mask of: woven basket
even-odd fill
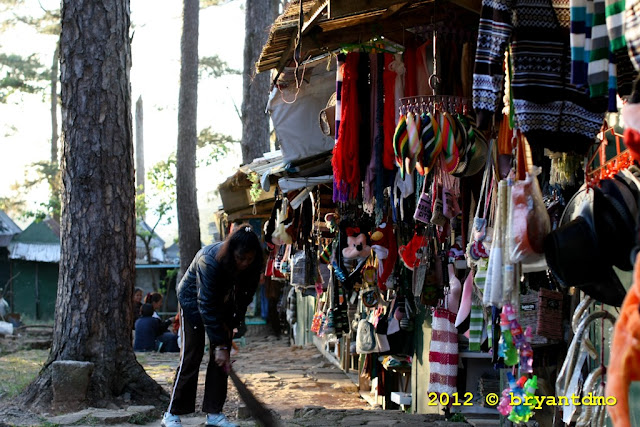
[[[545,337],[551,340],[561,340],[563,337],[562,319],[563,303],[563,293],[541,288],[538,294],[538,300],[539,312],[537,322],[537,334]]]

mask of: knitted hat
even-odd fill
[[[396,164],[399,168],[401,177],[404,178],[404,159],[408,152],[409,137],[407,131],[407,118],[405,115],[401,115],[398,122],[396,129],[393,136],[393,145],[395,157]]]

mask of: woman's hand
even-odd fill
[[[224,347],[215,347],[214,358],[216,364],[224,369],[227,373],[230,368],[230,354],[228,348]]]

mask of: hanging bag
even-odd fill
[[[471,238],[466,250],[467,260],[469,267],[473,267],[477,265],[480,260],[488,258],[488,252],[485,246],[485,241],[490,230],[488,230],[489,207],[494,186],[492,160],[491,152],[494,141],[492,140],[489,144],[487,159],[485,166],[482,183],[472,227]]]
[[[431,344],[429,354],[429,360],[430,380],[428,390],[429,393],[434,392],[440,394],[447,394],[451,396],[456,392],[456,388],[458,364],[458,349],[457,330],[454,325],[456,315],[442,307],[438,307],[433,311]]]
[[[537,263],[544,255],[543,240],[550,233],[551,224],[550,219],[543,199],[541,190],[536,176],[541,172],[537,167],[533,172],[529,161],[528,144],[522,136],[518,142],[517,169],[518,179],[511,188],[511,194],[509,208],[507,249],[509,258],[512,263]]]

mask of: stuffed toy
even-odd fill
[[[411,240],[407,244],[400,247],[398,252],[404,264],[409,270],[413,271],[415,267],[419,264],[421,255],[422,257],[423,246],[426,246],[427,242],[425,238],[417,233],[415,233]]]
[[[345,259],[367,259],[371,253],[371,248],[368,244],[367,239],[367,234],[361,231],[359,227],[346,227],[347,241],[347,246],[342,250],[342,254]]]
[[[380,224],[371,237],[372,244],[371,247],[378,259],[378,287],[384,292],[387,288],[386,283],[393,271],[397,258],[398,253],[396,239],[391,222],[386,222]]]
[[[337,231],[338,227],[338,218],[339,218],[338,214],[334,213],[327,213],[324,218],[325,219],[325,223],[327,227],[331,233],[335,233]]]

